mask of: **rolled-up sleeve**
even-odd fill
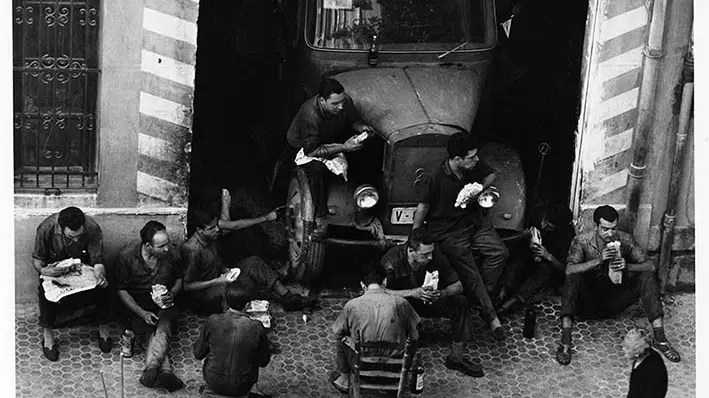
[[[127,290],[130,286],[130,270],[131,264],[128,256],[122,253],[117,257],[116,264],[116,286],[117,290]]]
[[[104,263],[103,252],[103,242],[102,231],[99,225],[94,223],[90,228],[89,232],[87,250],[90,257],[91,265],[102,264]]]
[[[41,223],[36,230],[34,250],[32,254],[32,258],[38,260],[43,261],[46,263],[50,263],[50,250],[52,229],[47,227],[46,223]]]
[[[432,183],[432,177],[428,174],[423,174],[419,179],[415,180],[414,185],[416,196],[417,202],[420,203],[430,204],[433,197],[435,197],[434,187]]]
[[[184,273],[183,277],[185,282],[191,282],[199,280],[199,275],[200,253],[198,249],[190,245],[183,245],[184,267]]]
[[[321,133],[320,128],[317,123],[313,118],[305,118],[298,123],[300,124],[299,128],[301,132],[304,152],[306,155],[310,153],[316,149],[320,146],[321,138]]]

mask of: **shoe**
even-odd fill
[[[454,360],[450,356],[446,358],[445,365],[448,369],[459,371],[469,376],[474,377],[484,377],[484,372],[481,366],[468,361],[462,360]]]
[[[154,387],[158,377],[158,368],[156,367],[145,368],[139,380],[141,384],[149,388]]]
[[[51,348],[47,348],[44,344],[44,340],[42,337],[41,344],[44,356],[49,360],[53,362],[54,362],[58,361],[59,355],[57,345],[55,341],[55,343]]]
[[[666,357],[669,361],[674,362],[680,362],[681,359],[679,354],[671,345],[668,341],[655,341],[654,344],[655,348]]]
[[[112,340],[110,336],[105,339],[100,337],[100,335],[97,331],[97,335],[98,345],[100,349],[103,353],[110,353],[112,348],[113,344]]]
[[[177,376],[170,372],[161,372],[158,377],[158,381],[161,386],[165,388],[170,392],[173,392],[182,389],[185,385]]]
[[[340,385],[336,383],[336,380],[340,377],[340,373],[336,371],[333,371],[329,373],[329,380],[331,385],[339,392],[343,394],[347,394],[349,391],[349,387],[345,387]]]
[[[566,344],[560,343],[557,348],[556,355],[556,359],[558,363],[565,366],[570,364],[572,355],[571,354],[571,344]]]
[[[492,331],[492,335],[494,339],[498,342],[501,342],[505,340],[507,334],[503,326],[499,326]]]

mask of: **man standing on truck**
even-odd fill
[[[345,93],[344,88],[336,79],[326,78],[321,82],[317,95],[307,100],[300,107],[287,132],[287,144],[281,159],[282,163],[279,173],[280,178],[288,178],[295,165],[294,159],[301,148],[307,157],[330,159],[341,153],[354,152],[364,147],[362,141],[355,138],[360,134],[373,132],[372,128],[363,122],[350,97]],[[314,233],[317,238],[323,236],[326,227],[327,207],[327,189],[330,173],[325,164],[319,161],[312,161],[302,165],[308,177],[315,208],[316,226]],[[276,190],[288,184],[276,181]]]
[[[478,157],[478,140],[469,134],[460,132],[450,136],[447,144],[448,158],[431,174],[425,174],[415,185],[418,203],[412,229],[421,228],[425,222],[440,249],[449,259],[452,265],[462,280],[466,295],[479,301],[482,309],[481,316],[489,325],[496,340],[504,340],[505,334],[493,306],[490,296],[496,286],[509,255],[508,250],[493,227],[491,222],[476,202],[477,195],[491,185],[496,177],[494,170]],[[468,196],[466,203],[457,203],[462,190],[468,190],[471,184],[478,184],[476,192]],[[482,264],[478,267],[473,256],[473,250],[479,251],[483,258]]]

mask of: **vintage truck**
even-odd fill
[[[303,100],[312,93],[323,76],[333,77],[342,83],[366,122],[376,129],[377,135],[368,139],[363,150],[348,154],[350,175],[349,182],[337,177],[328,192],[328,231],[325,239],[313,239],[314,211],[308,180],[299,167],[292,174],[288,188],[286,225],[290,260],[295,279],[306,282],[316,279],[322,271],[326,245],[361,245],[385,247],[405,241],[411,227],[416,206],[415,184],[424,172],[431,172],[447,157],[446,146],[448,136],[457,132],[470,132],[478,109],[497,41],[497,27],[494,0],[434,0],[423,2],[412,0],[296,0],[280,2],[280,6],[291,27],[291,49],[302,62],[298,78]],[[488,211],[503,240],[515,240],[521,236],[524,225],[526,187],[520,159],[515,151],[500,143],[488,142],[480,150],[480,156],[497,171],[496,185],[501,195],[495,206]]]

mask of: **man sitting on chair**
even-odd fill
[[[484,374],[481,366],[462,359],[464,343],[472,339],[473,329],[469,301],[463,294],[463,286],[457,274],[450,265],[446,256],[435,248],[433,236],[424,228],[412,229],[406,244],[393,247],[384,256],[381,261],[386,271],[388,285],[387,292],[407,299],[419,315],[425,317],[449,317],[455,335],[450,354],[446,359],[445,366],[450,369],[460,371],[469,376],[481,378]],[[438,271],[438,287],[423,286],[427,272],[432,272]]]
[[[347,302],[339,316],[331,328],[338,337],[337,348],[337,364],[338,372],[331,373],[330,380],[334,387],[341,392],[346,392],[349,388],[349,378],[354,358],[355,339],[358,332],[362,341],[382,341],[405,344],[408,336],[412,341],[418,340],[417,324],[421,320],[406,299],[391,294],[385,289],[386,283],[385,270],[375,262],[367,265],[364,270],[363,277],[360,283],[364,291],[363,295]],[[391,352],[392,356],[402,355],[404,352]]]

